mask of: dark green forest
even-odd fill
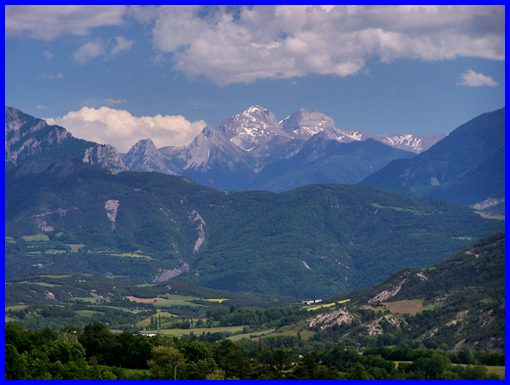
[[[29,331],[8,322],[6,329],[6,374],[8,379],[329,379],[499,379],[498,375],[492,369],[504,364],[504,355],[497,353],[462,351],[456,352],[398,347],[386,348],[375,348],[358,351],[339,345],[329,348],[296,340],[289,347],[289,341],[270,340],[244,341],[237,343],[224,339],[214,342],[206,337],[199,338],[194,336],[178,338],[156,336],[152,337],[127,333],[114,334],[103,324],[89,324],[79,331],[69,326],[58,332],[48,329]]]

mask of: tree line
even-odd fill
[[[196,336],[176,337],[134,335],[126,332],[114,334],[103,324],[97,323],[86,325],[82,331],[67,327],[58,332],[48,329],[33,331],[24,329],[9,322],[6,326],[6,378],[11,379],[496,379],[497,376],[489,374],[486,367],[478,364],[504,364],[504,356],[500,353],[446,352],[437,350],[388,347],[367,349],[363,352],[341,346],[325,349],[306,346],[304,350],[296,346],[286,347],[262,338],[255,341],[244,340],[237,343],[228,339],[200,338]],[[460,362],[467,365],[453,365]]]

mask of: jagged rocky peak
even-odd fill
[[[157,148],[151,139],[142,139],[133,145],[127,154],[124,155],[122,159],[125,165],[129,170],[138,171],[160,172],[172,175],[176,173],[174,169],[168,165],[163,154]],[[172,150],[172,148],[167,148],[167,150]]]
[[[278,123],[273,113],[264,107],[258,105],[254,105],[241,112],[236,114],[231,118],[220,124],[219,129],[222,132],[226,134],[231,134],[232,136],[241,135],[247,135],[253,137],[259,137],[271,134],[273,131],[278,130]]]
[[[132,146],[128,152],[128,154],[143,153],[148,153],[157,152],[157,149],[154,143],[150,138],[145,138],[147,139],[142,139],[137,142]]]
[[[127,169],[122,160],[120,155],[116,149],[116,148],[110,145],[100,144],[94,144],[86,149],[83,156],[82,162],[97,165],[110,171],[113,173],[117,173],[123,171]]]
[[[19,132],[24,126],[30,123],[29,131],[34,132],[48,125],[43,119],[39,119],[32,116],[24,113],[16,108],[5,106],[5,134],[9,133],[11,137],[15,132]],[[8,140],[11,138],[7,138]]]
[[[335,137],[338,135],[333,119],[320,112],[310,112],[304,108],[300,108],[300,109],[282,120],[279,123],[283,130],[294,135],[294,136],[299,137],[308,138],[319,133],[324,132]]]
[[[5,128],[6,132],[12,130],[18,130],[25,124],[29,121],[35,119],[31,116],[23,113],[17,109],[12,107],[6,106],[5,109]]]
[[[417,136],[409,133],[407,134],[390,135],[377,137],[377,139],[384,143],[396,148],[402,149],[416,153],[420,153],[426,150],[445,137],[445,135],[441,134],[437,134],[426,136]]]
[[[258,105],[253,105],[220,124],[218,128],[218,132],[225,136],[232,144],[244,151],[249,152],[255,149],[262,143],[266,142],[276,136],[286,135],[280,129],[275,115],[267,109]]]
[[[73,136],[62,127],[58,126],[49,126],[46,121],[24,113],[17,109],[12,107],[5,107],[5,145],[6,155],[4,159],[16,162],[21,158],[27,158],[31,156],[38,155],[46,148],[55,145],[60,145]]]

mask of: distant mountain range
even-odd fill
[[[211,187],[236,190],[261,189],[276,191],[287,190],[310,183],[356,183],[395,159],[408,158],[424,150],[441,139],[442,135],[419,137],[411,135],[383,136],[370,136],[354,131],[347,131],[336,128],[332,119],[321,113],[301,109],[280,121],[268,109],[255,105],[223,122],[217,127],[207,127],[188,146],[156,148],[150,138],[139,141],[126,154],[120,155],[111,145],[102,145],[74,138],[65,128],[46,124],[43,120],[32,117],[10,107],[6,107],[6,134],[9,138],[6,148],[6,159],[18,164],[26,159],[47,157],[62,154],[117,172],[127,170],[157,172],[173,175],[181,175]],[[326,147],[331,150],[325,152],[321,151]],[[373,144],[375,139],[380,145]]]
[[[153,144],[145,140],[135,145],[137,157],[132,149],[124,157],[124,162],[132,169],[161,172],[185,176],[210,187],[238,190],[255,189],[264,189],[274,191],[288,190],[309,183],[357,183],[365,177],[381,168],[393,159],[413,157],[412,153],[395,150],[399,149],[415,152],[423,151],[442,137],[441,135],[421,138],[410,135],[381,137],[372,138],[391,147],[377,146],[365,141],[371,137],[358,132],[338,129],[331,118],[319,112],[310,112],[302,108],[279,122],[272,112],[258,105],[254,105],[226,120],[217,127],[207,127],[189,145],[178,148],[166,146],[155,153]],[[325,142],[330,142],[330,146],[338,149],[344,156],[340,157],[330,152],[321,154],[319,159],[305,156],[302,152],[313,152],[313,146],[318,146],[315,152],[318,153],[325,146]],[[314,177],[307,175],[313,170]],[[363,156],[370,152],[370,157]],[[273,171],[279,169],[278,175]]]
[[[125,154],[119,154],[114,147],[74,138],[64,127],[47,124],[44,120],[32,117],[10,107],[5,108],[6,161],[19,165],[28,160],[39,159],[58,159],[64,156],[102,167],[114,173],[130,170],[184,176],[203,185],[220,189],[284,191],[308,184],[351,184],[360,183],[384,190],[408,195],[437,197],[479,209],[504,213],[504,108],[490,113],[483,114],[460,126],[447,136],[418,137],[411,135],[369,137],[362,133],[337,129],[332,119],[321,113],[301,109],[280,121],[267,109],[255,105],[225,121],[215,128],[207,127],[187,146],[157,148],[149,138],[139,141]]]
[[[391,161],[387,166],[367,177],[362,184],[384,190],[408,195],[436,197],[445,199],[458,203],[484,209],[491,207],[498,212],[504,212],[505,186],[504,164],[505,160],[505,108],[483,114],[458,127],[445,138],[426,151],[410,159],[400,159]]]

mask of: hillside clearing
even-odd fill
[[[390,302],[385,302],[381,303],[392,313],[399,314],[409,314],[414,315],[428,309],[433,308],[430,306],[424,306],[422,299],[417,299],[413,300],[405,300]]]
[[[47,242],[49,241],[49,237],[45,234],[34,234],[32,235],[23,235],[22,238],[24,241],[31,242]]]

